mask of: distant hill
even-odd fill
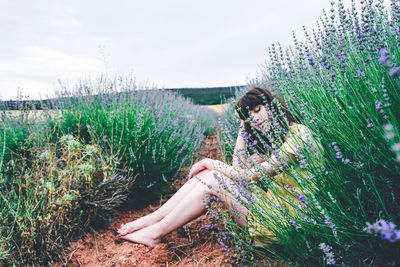
[[[227,99],[234,96],[236,90],[240,89],[245,86],[231,86],[227,87],[218,87],[196,88],[185,88],[163,89],[168,90],[174,91],[188,98],[191,98],[195,104],[208,105],[221,104],[225,103]]]

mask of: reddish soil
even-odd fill
[[[117,230],[122,224],[146,215],[160,207],[184,182],[190,166],[182,169],[176,184],[172,186],[171,193],[164,196],[159,203],[154,203],[144,209],[135,211],[117,211],[109,226],[105,229],[98,230],[88,234],[85,238],[71,243],[62,262],[54,263],[53,267],[64,266],[241,266],[239,259],[235,258],[232,251],[234,245],[230,244],[231,253],[224,252],[218,242],[214,230],[202,229],[202,225],[216,224],[218,229],[222,229],[222,223],[207,213],[162,238],[162,242],[153,248],[120,239],[117,234]],[[218,148],[215,144],[217,141],[217,135],[212,135],[204,141],[201,150],[194,155],[196,161],[205,157],[220,159],[220,154]],[[262,264],[268,263],[265,259]]]

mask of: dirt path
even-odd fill
[[[153,248],[119,239],[117,235],[117,230],[121,224],[136,219],[149,213],[156,209],[170,197],[185,181],[189,167],[186,167],[181,170],[177,183],[171,189],[172,192],[161,199],[160,203],[154,203],[143,210],[131,211],[117,212],[108,228],[93,232],[87,235],[85,239],[79,240],[71,243],[67,254],[64,258],[62,263],[58,262],[52,266],[65,266],[240,266],[237,259],[234,258],[232,253],[224,252],[218,242],[214,230],[205,229],[202,225],[217,224],[217,228],[222,229],[222,224],[210,215],[206,213],[188,224],[169,234],[162,239],[162,243]],[[220,159],[220,154],[216,145],[217,140],[217,136],[213,135],[205,140],[200,151],[195,154],[196,161],[205,157]]]

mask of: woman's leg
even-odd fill
[[[122,225],[118,232],[120,236],[136,231],[140,229],[156,223],[165,217],[170,211],[174,209],[177,204],[198,184],[200,180],[205,177],[211,171],[207,169],[200,172],[195,176],[184,184],[171,198],[158,209],[152,213],[131,222]]]
[[[222,174],[211,170],[203,180],[205,184],[199,182],[192,191],[188,194],[176,205],[174,209],[167,214],[162,220],[152,225],[135,232],[122,236],[122,238],[135,242],[144,244],[150,246],[154,246],[159,243],[161,238],[172,231],[178,228],[204,213],[206,210],[205,204],[209,204],[209,199],[206,195],[213,195],[221,199],[228,204],[228,205],[239,225],[243,227],[247,227],[246,217],[247,215],[247,208],[236,199],[238,195],[243,201],[247,202],[246,198],[241,195],[240,190],[232,184],[232,181],[227,177]]]

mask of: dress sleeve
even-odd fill
[[[318,149],[318,145],[317,143],[313,138],[312,132],[306,126],[302,125],[294,125],[289,131],[288,136],[286,140],[280,148],[283,153],[289,153],[296,156],[306,149]]]

